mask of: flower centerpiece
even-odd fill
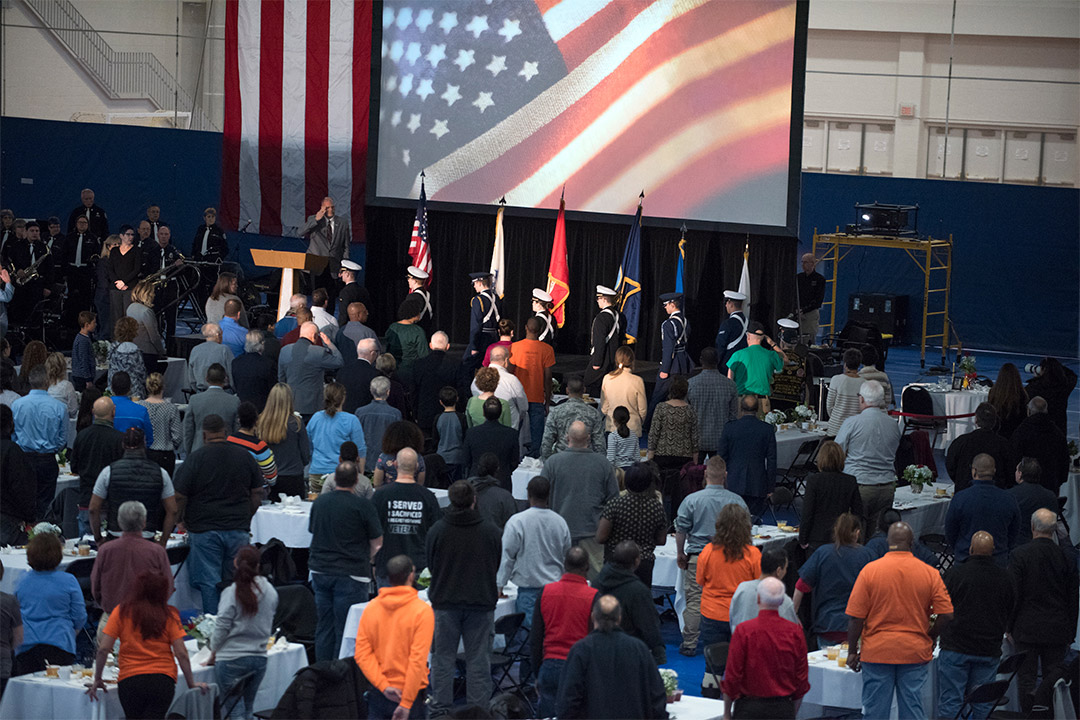
[[[798,404],[791,413],[795,421],[799,423],[804,430],[809,429],[809,425],[817,421],[817,414],[808,406],[804,404]]]
[[[27,531],[28,539],[42,533],[50,533],[62,539],[62,530],[58,525],[43,521],[31,526],[27,526]]]
[[[913,465],[906,466],[903,473],[903,477],[911,486],[912,492],[921,494],[923,486],[932,483],[933,479],[932,473],[928,467],[924,465]]]
[[[99,340],[92,343],[92,349],[96,364],[98,369],[104,369],[108,367],[108,361],[111,344],[105,340]]]
[[[214,632],[216,625],[216,616],[211,614],[203,613],[189,621],[185,626],[186,635],[195,639],[200,649],[207,646]]]
[[[779,410],[773,410],[766,414],[764,418],[764,421],[775,427],[773,429],[779,429],[780,425],[784,424],[787,420],[785,413]]]
[[[960,360],[958,366],[963,375],[963,388],[966,389],[974,382],[977,376],[976,363],[976,359],[973,355],[965,354]]]
[[[425,568],[417,578],[416,582],[420,587],[425,589],[430,586],[432,578],[431,573],[429,568]]]
[[[678,687],[678,674],[674,670],[667,668],[661,668],[659,671],[664,684],[668,702],[677,702],[682,697],[682,692]]]

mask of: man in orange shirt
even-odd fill
[[[516,376],[524,388],[528,404],[531,443],[529,456],[536,458],[540,457],[546,412],[551,396],[551,369],[555,363],[554,352],[550,344],[538,340],[543,327],[541,319],[534,316],[525,323],[526,338],[511,344],[511,362]]]
[[[356,639],[355,660],[361,671],[376,690],[368,692],[369,718],[400,720],[425,717],[428,670],[427,662],[434,632],[434,612],[428,604],[419,598],[414,583],[416,576],[414,564],[407,555],[398,555],[388,561],[387,569],[390,585],[381,589],[378,596],[369,603],[361,617]]]
[[[889,550],[882,558],[866,565],[860,573],[852,590],[846,610],[849,617],[848,642],[849,646],[848,667],[863,674],[863,716],[869,718],[888,718],[895,692],[900,718],[927,719],[921,695],[928,675],[928,665],[932,657],[934,640],[952,618],[953,605],[938,570],[913,557],[911,550],[914,537],[910,526],[898,521],[889,528],[887,539]],[[937,621],[931,624],[932,615],[937,615]]]

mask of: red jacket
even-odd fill
[[[544,586],[536,603],[530,632],[533,667],[538,669],[543,659],[565,659],[573,645],[589,633],[591,609],[597,590],[589,586],[584,577],[566,572],[558,581]]]

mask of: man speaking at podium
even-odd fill
[[[339,272],[341,261],[350,240],[350,230],[346,219],[335,215],[335,206],[332,198],[325,197],[318,212],[308,218],[300,233],[310,241],[305,253],[329,258],[326,266],[319,274],[313,274],[311,291],[319,287],[326,288],[329,298],[336,298],[338,293],[335,279]]]

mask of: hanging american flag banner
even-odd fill
[[[426,201],[426,195],[423,184],[423,178],[421,178],[421,187],[416,216],[413,227],[408,253],[412,259],[414,266],[428,273],[428,277],[425,284],[430,285],[433,265],[428,240]]]
[[[377,196],[417,197],[419,168],[428,169],[431,200],[491,204],[505,194],[522,207],[554,207],[564,183],[585,194],[576,210],[630,214],[638,188],[650,187],[650,203],[660,216],[783,224],[786,210],[796,6],[794,0],[476,0],[439,1],[385,0],[382,12],[382,65],[379,114]]]
[[[363,205],[366,173],[369,105],[372,5],[366,0],[226,0],[225,49],[224,122],[221,216],[226,228],[236,228],[250,221],[253,232],[270,235],[297,235],[307,216],[316,212],[325,196],[334,198],[337,215],[349,218],[354,242],[364,241]]]

